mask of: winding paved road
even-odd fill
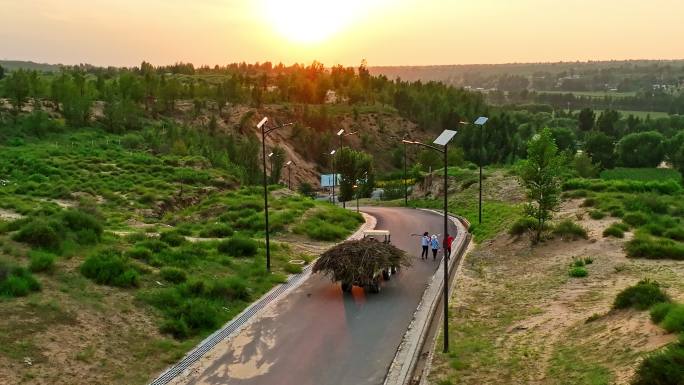
[[[364,208],[363,211],[377,218],[377,228],[391,230],[393,244],[415,256],[413,266],[403,269],[382,287],[381,293],[365,295],[362,289],[354,287],[352,295],[343,295],[339,286],[318,275],[312,275],[298,288],[269,308],[265,314],[232,338],[223,341],[193,366],[189,376],[175,379],[172,384],[219,385],[315,385],[362,384],[381,385],[404,334],[421,299],[423,292],[441,260],[441,251],[436,260],[420,260],[419,238],[409,236],[413,233],[441,233],[443,229],[442,217],[432,213],[414,209],[394,208]]]

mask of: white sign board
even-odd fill
[[[322,174],[321,177],[321,187],[325,188],[334,186],[333,185],[333,174]],[[340,178],[340,174],[337,174],[337,177],[335,185],[338,186],[339,184]]]

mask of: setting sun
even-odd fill
[[[355,21],[362,9],[364,2],[357,0],[346,1],[320,0],[294,0],[290,1],[274,0],[263,0],[263,5],[269,22],[278,33],[288,40],[303,43],[315,43],[324,41],[347,27]]]

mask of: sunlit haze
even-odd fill
[[[680,0],[655,0],[648,2],[633,0],[517,0],[351,0],[343,1],[321,0],[199,0],[190,2],[178,0],[91,0],[0,0],[0,58],[71,64],[84,62],[100,65],[138,65],[143,59],[159,65],[187,60],[196,64],[212,64],[242,61],[300,62],[305,63],[315,59],[327,64],[356,65],[365,57],[371,65],[451,64],[624,59],[667,59],[684,58],[684,47],[679,40],[684,34],[684,3]]]

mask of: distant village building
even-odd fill
[[[344,103],[348,101],[348,98],[344,97],[345,96],[340,96],[333,90],[328,90],[327,92],[326,90],[325,100],[325,104],[333,104]]]

